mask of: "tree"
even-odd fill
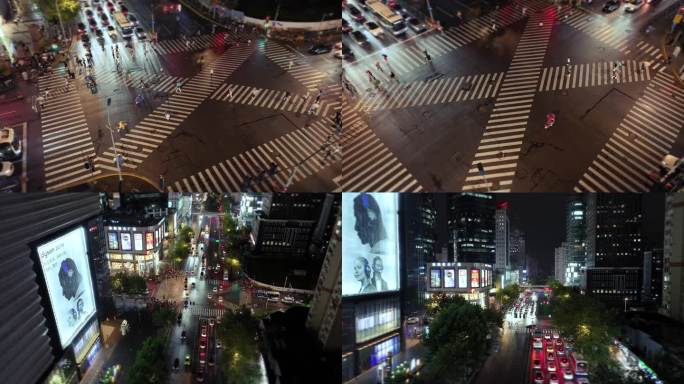
[[[217,212],[218,206],[218,202],[216,196],[212,193],[208,193],[206,198],[204,202],[204,210],[208,212]]]
[[[257,329],[257,322],[249,310],[243,307],[240,311],[236,312],[229,310],[225,312],[221,322],[217,327],[217,335],[222,342],[224,346],[222,353],[223,368],[230,383],[241,384],[252,383],[258,381],[260,374],[258,359],[258,352],[255,337]]]
[[[427,362],[425,369],[425,381],[433,383],[450,383],[463,381],[472,370],[478,358],[484,355],[488,347],[487,337],[489,329],[486,316],[484,310],[476,305],[466,303],[462,297],[444,299],[440,301],[446,305],[440,310],[430,327],[430,332],[424,343],[428,349]]]
[[[176,320],[177,312],[173,310],[171,306],[167,305],[158,304],[152,314],[152,320],[154,324],[157,328],[166,328],[172,326]]]
[[[80,10],[80,4],[79,0],[35,0],[34,2],[45,16],[51,21],[57,23],[59,19],[56,6],[57,4],[59,7],[59,11],[63,22],[67,23],[78,15]]]
[[[168,365],[165,352],[166,339],[157,335],[156,337],[149,337],[144,341],[142,346],[136,354],[135,360],[126,377],[126,384],[153,384],[166,382],[168,375]]]
[[[116,293],[139,294],[144,294],[147,288],[147,284],[145,280],[142,276],[135,274],[130,274],[122,272],[117,272],[112,278],[112,290]]]

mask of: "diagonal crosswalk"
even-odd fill
[[[630,35],[615,27],[606,20],[591,13],[582,11],[569,7],[563,7],[558,14],[558,18],[567,24],[576,29],[586,33],[614,49],[627,53],[629,50],[628,46],[630,41]]]
[[[249,178],[253,181],[250,188],[258,192],[267,191],[282,191],[288,183],[294,183],[313,175],[340,160],[339,150],[335,150],[334,131],[330,119],[320,119],[300,129],[296,130],[211,166],[189,177],[170,183],[168,191],[183,192],[208,192],[239,191],[245,189],[245,181]],[[271,176],[266,175],[264,171],[269,170],[271,162],[277,164],[280,171]],[[329,153],[323,148],[328,142],[333,144]],[[260,180],[256,180],[259,174],[263,175]]]
[[[117,153],[125,157],[124,167],[130,169],[136,169],[182,122],[226,79],[253,53],[253,46],[242,46],[225,51],[215,62],[208,65],[197,75],[184,84],[180,93],[174,93],[150,114],[141,121],[111,147],[100,155],[96,160],[97,167],[113,171],[117,171],[113,163]],[[167,121],[165,114],[167,111],[171,114]],[[209,73],[212,68],[215,74]]]
[[[286,91],[260,88],[244,85],[224,83],[210,95],[209,99],[221,101],[227,101],[238,104],[242,104],[297,113],[307,113],[317,116],[328,116],[340,107],[341,86],[337,84],[324,87],[323,86],[318,110],[312,110],[312,106],[315,104],[317,93],[307,94],[292,94],[288,95]]]
[[[538,91],[551,91],[626,83],[642,81],[647,81],[651,79],[651,71],[649,67],[641,64],[633,60],[629,60],[621,61],[597,62],[571,65],[569,73],[567,66],[557,66],[545,68],[544,67]],[[617,76],[613,78],[613,69],[616,64],[622,64],[617,72]]]
[[[187,38],[183,38],[166,40],[162,40],[156,43],[152,43],[152,48],[160,54],[172,54],[202,50],[208,48],[214,48],[223,47],[227,41],[239,41],[240,38],[247,38],[247,35],[243,33],[236,33],[232,31],[228,32],[223,32],[212,34],[208,34],[197,36],[192,36]]]
[[[424,189],[419,183],[409,172],[406,168],[382,142],[359,115],[348,104],[343,103],[342,111],[343,125],[345,133],[345,139],[341,144],[343,152],[342,161],[342,174],[340,179],[338,191],[381,191],[418,192]]]
[[[398,83],[393,83],[383,92],[378,91],[363,98],[355,109],[366,112],[375,110],[394,109],[463,101],[493,97],[496,93],[503,78],[504,73],[488,73],[423,81],[406,84]]]
[[[61,66],[51,74],[40,78],[38,84],[39,90],[43,96],[46,89],[49,93],[41,113],[41,131],[45,186],[46,191],[56,191],[68,185],[100,174],[99,170],[94,171],[85,169],[84,164],[90,158],[95,157],[95,148],[88,127],[78,92],[73,81],[65,88],[64,70]]]
[[[664,72],[658,72],[646,88],[644,92],[621,122],[608,141],[583,175],[574,190],[578,192],[647,192],[652,184],[648,176],[650,172],[655,171],[664,156],[669,153],[684,124],[684,91],[674,83],[674,77]]]
[[[284,70],[286,71],[301,83],[307,90],[312,91],[316,90],[327,75],[319,71],[304,61],[300,55],[273,41],[268,40],[263,46],[264,55],[271,60]]]
[[[542,71],[542,67],[552,30],[555,11],[549,7],[540,13],[532,15],[524,30],[509,68],[505,76],[484,133],[476,152],[471,167],[468,172],[462,189],[466,191],[471,190],[495,190],[503,192],[510,191],[525,133],[529,116]]]

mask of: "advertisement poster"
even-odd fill
[[[143,245],[143,237],[142,233],[134,233],[134,240],[135,250],[138,251],[142,251],[144,250]]]
[[[439,269],[431,269],[430,272],[430,286],[433,288],[440,288],[441,286],[441,270]]]
[[[93,287],[89,268],[85,232],[82,226],[36,248],[42,271],[44,276],[62,347],[67,347],[96,311]]]
[[[480,270],[478,269],[471,269],[471,288],[476,288],[480,287]]]
[[[467,280],[468,278],[467,273],[467,269],[459,269],[458,271],[459,275],[459,279],[458,288],[467,288]]]
[[[111,250],[118,250],[119,248],[118,233],[114,232],[109,232],[108,235],[108,248]]]
[[[121,235],[121,249],[124,250],[132,250],[131,245],[131,234],[127,232],[122,232]]]
[[[342,229],[342,296],[370,294],[376,292],[395,291],[399,289],[398,198],[398,193],[342,193],[342,210],[343,214]]]
[[[444,287],[447,288],[455,288],[455,270],[450,268],[446,268],[448,269],[444,269]]]
[[[153,236],[152,232],[146,232],[146,249],[149,250],[154,249]]]

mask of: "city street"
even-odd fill
[[[59,191],[122,175],[125,187],[140,189],[140,184],[153,188],[177,191],[257,190],[331,190],[336,188],[334,180],[339,174],[339,145],[331,119],[340,106],[341,87],[336,83],[341,65],[331,53],[315,56],[306,52],[310,45],[292,46],[269,40],[246,27],[223,28],[214,26],[184,8],[179,14],[163,14],[159,8],[152,10],[144,0],[125,1],[129,16],[134,15],[138,29],[127,42],[117,27],[119,7],[110,9],[86,5],[81,12],[81,22],[87,26],[80,39],[75,25],[67,63],[38,79],[31,95],[26,95],[23,103],[30,107],[13,116],[16,121],[28,121],[28,191]],[[152,42],[153,32],[158,33],[159,42]],[[68,79],[70,71],[76,78]]]
[[[470,10],[459,5],[451,8],[443,1],[433,5],[434,17],[442,23],[443,31],[429,29],[418,34],[412,25],[403,38],[384,33],[377,37],[358,19],[374,20],[378,18],[354,0],[348,0],[362,15],[354,16],[348,6],[342,14],[352,30],[342,38],[355,54],[344,61],[345,95],[342,108],[346,132],[354,136],[345,146],[342,168],[342,190],[463,191],[648,191],[654,187],[650,177],[666,154],[684,155],[684,138],[680,133],[684,119],[684,91],[670,69],[680,62],[667,65],[661,47],[679,3],[673,0],[644,5],[634,13],[625,12],[626,4],[610,14],[601,12],[604,2],[585,3],[581,9],[542,0],[511,2],[476,18]],[[417,13],[414,2],[402,2],[404,11],[426,23],[424,6]],[[357,30],[364,38],[353,35]]]

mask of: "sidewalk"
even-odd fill
[[[396,366],[405,361],[411,362],[410,361],[415,358],[419,358],[423,361],[425,353],[427,352],[423,344],[417,341],[417,339],[406,339],[406,350],[401,352],[393,357],[393,365]],[[346,382],[345,384],[374,384],[379,383],[379,377],[377,369],[379,365],[377,365],[372,368],[364,372],[352,379]]]

